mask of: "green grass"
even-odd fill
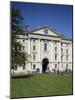
[[[21,78],[11,79],[11,98],[22,97],[27,97],[42,96],[46,96],[61,95],[65,95],[72,94],[72,75],[68,75],[60,76],[62,75],[58,76],[53,74],[36,74],[38,75],[34,75],[30,77],[26,78]]]

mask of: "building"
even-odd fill
[[[19,40],[22,44],[24,46],[20,49],[24,52],[28,53],[30,55],[29,59],[26,63],[26,66],[22,66],[20,67],[16,66],[16,69],[13,70],[16,72],[29,72],[27,71],[34,72],[38,72],[40,73],[48,71],[53,72],[58,70],[61,71],[65,71],[67,69],[72,70],[72,40],[68,39],[61,34],[57,33],[56,31],[52,29],[47,26],[42,26],[44,27],[39,28],[27,33],[28,34],[21,34],[18,39],[18,42]]]

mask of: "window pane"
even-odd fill
[[[68,64],[66,64],[66,69],[68,69]]]
[[[68,43],[65,45],[68,46]]]
[[[35,70],[36,66],[37,65],[33,65],[33,70]]]
[[[63,46],[63,42],[61,42],[61,46]]]
[[[68,62],[68,56],[67,54],[66,59]]]
[[[19,50],[21,50],[21,48],[23,47],[19,46]]]
[[[14,68],[14,70],[17,70],[17,65],[15,65]]]
[[[25,42],[25,39],[23,39],[23,42]]]
[[[35,60],[35,54],[33,54],[33,60]]]
[[[61,61],[63,61],[63,54],[61,57]]]
[[[66,53],[68,53],[68,49],[66,49]]]
[[[23,65],[23,71],[25,69],[25,65]]]
[[[57,47],[55,47],[55,51],[57,51]]]
[[[55,69],[57,69],[57,64],[55,64]]]
[[[23,45],[23,50],[25,50],[25,47]]]
[[[57,55],[55,55],[55,60],[57,60]]]
[[[47,43],[44,43],[44,50],[47,50]]]
[[[57,44],[57,41],[54,41],[55,44]]]
[[[63,48],[61,48],[61,53],[63,53]]]
[[[33,42],[35,42],[35,39],[33,39]]]
[[[33,46],[33,50],[35,50],[35,46]]]

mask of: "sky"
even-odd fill
[[[73,28],[72,23],[73,25],[72,18],[73,20],[72,16],[73,18],[72,11],[72,7],[73,9],[72,5],[65,5],[49,4],[35,3],[19,2],[11,2],[11,7],[16,7],[14,8],[20,9],[21,13],[21,15],[22,15],[24,19],[24,23],[25,25],[29,25],[30,26],[30,30],[38,28],[44,25],[46,25],[52,28],[53,29],[57,30],[55,31],[62,34],[68,38],[72,38],[72,26]]]

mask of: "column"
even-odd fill
[[[51,69],[55,68],[54,67],[54,62],[53,64],[54,60],[54,47],[53,40],[51,40],[50,43],[50,62],[52,62],[50,65]]]
[[[37,60],[39,63],[41,59],[39,58],[41,58],[40,55],[41,57],[40,52],[41,54],[40,47],[40,39],[38,39],[37,46],[37,50],[38,54],[37,57],[38,55]]]
[[[30,44],[30,38],[28,38],[27,48],[28,46],[27,51],[29,56],[28,61],[30,62],[27,62],[27,69],[28,71],[32,71],[31,61],[30,57],[31,55],[30,48],[31,50],[30,46],[31,42]]]
[[[28,38],[28,53],[30,56],[30,38]]]
[[[54,59],[54,51],[53,40],[51,40],[50,43],[51,47],[50,45],[50,57],[51,55],[50,59],[51,57],[50,62],[52,62],[54,61],[53,57]]]
[[[58,44],[57,49],[58,47],[58,70],[61,70],[62,69],[61,56],[61,41],[59,41]]]

